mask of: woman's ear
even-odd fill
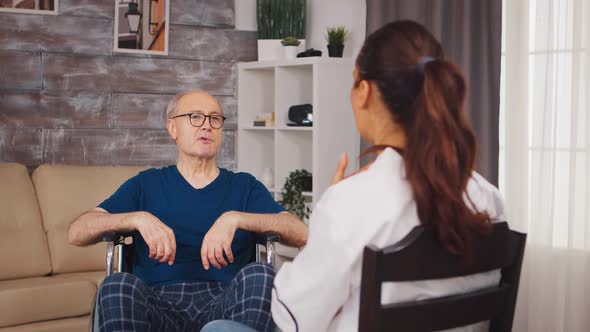
[[[367,109],[369,104],[369,100],[371,96],[373,87],[372,88],[372,83],[366,80],[362,80],[359,82],[358,91],[358,97],[359,109]]]

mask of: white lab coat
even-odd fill
[[[310,231],[307,245],[291,263],[285,263],[276,276],[272,297],[272,316],[278,327],[284,331],[357,331],[360,296],[360,286],[363,248],[369,243],[381,248],[396,243],[409,233],[411,229],[419,224],[415,203],[409,183],[403,178],[403,161],[401,155],[391,148],[386,148],[369,169],[328,188],[316,206],[310,218]],[[394,283],[384,283],[382,294],[382,303],[388,303],[437,297],[469,291],[499,283],[500,271],[491,272],[465,277],[429,281]],[[494,221],[505,221],[503,201],[497,189],[475,172],[467,187],[467,192],[478,211],[486,210]],[[488,327],[485,323],[461,329],[463,331],[480,330]]]

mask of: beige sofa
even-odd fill
[[[82,212],[97,205],[112,193],[127,179],[138,173],[144,167],[102,167],[41,165],[30,176],[24,166],[12,163],[0,164],[0,332],[11,331],[87,331],[89,327],[89,311],[98,286],[104,277],[105,259],[105,248],[103,244],[82,248],[70,245],[67,240],[68,225]]]

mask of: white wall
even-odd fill
[[[306,35],[306,48],[312,47],[323,51],[323,56],[327,56],[327,43],[325,39],[325,34],[327,26],[342,25],[347,27],[351,34],[349,41],[345,44],[344,57],[355,57],[361,47],[365,37],[366,17],[366,4],[365,0],[307,0]],[[235,0],[235,6],[236,18],[235,25],[237,30],[256,30],[256,0]]]
[[[327,42],[325,38],[326,32],[326,28],[330,26],[341,25],[345,26],[350,32],[350,39],[345,44],[344,57],[355,57],[360,49],[365,38],[366,16],[366,4],[365,0],[307,0],[307,9],[306,38],[307,48],[311,47],[321,50],[324,56],[327,56]]]
[[[256,0],[235,0],[235,30],[257,31],[256,12]]]

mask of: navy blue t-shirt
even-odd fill
[[[220,168],[220,172],[216,179],[202,189],[193,188],[180,173],[175,165],[157,169],[153,168],[142,172],[126,181],[114,194],[98,206],[111,213],[122,213],[140,211],[146,211],[154,215],[173,230],[176,238],[177,252],[173,266],[149,258],[149,248],[139,234],[133,238],[136,248],[136,253],[133,273],[149,285],[159,285],[190,281],[217,281],[226,282],[231,280],[241,268],[253,261],[256,241],[253,233],[238,229],[231,244],[235,262],[219,270],[212,265],[207,272],[202,265],[200,251],[203,238],[213,224],[225,211],[238,211],[254,213],[278,213],[284,211],[283,207],[274,200],[266,187],[251,175],[246,173],[236,173]]]

